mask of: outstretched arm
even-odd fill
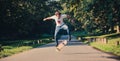
[[[51,17],[48,17],[43,19],[44,21],[52,19]]]
[[[43,19],[44,21],[54,19],[55,17],[55,15],[54,15],[50,17],[48,17]]]

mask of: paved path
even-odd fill
[[[55,49],[55,43],[51,43],[37,48],[31,49],[33,50],[26,51],[22,53],[16,54],[12,56],[1,59],[0,60],[1,61],[120,61],[120,60],[115,59],[116,57],[102,52],[95,49],[85,44],[83,44],[83,43],[76,40],[75,37],[72,37],[72,41],[67,43],[69,44],[65,47],[63,49],[61,52],[56,52]],[[65,39],[66,37],[67,36],[63,36],[62,39]]]

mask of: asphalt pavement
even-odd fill
[[[32,49],[24,52],[20,53],[4,58],[0,59],[0,61],[120,61],[120,60],[118,60],[116,56],[106,53],[100,51],[95,49],[92,47],[77,40],[76,37],[72,36],[72,40],[69,42],[68,43],[63,49],[59,52],[56,51],[55,42],[54,43],[50,43],[39,47],[37,48]],[[66,34],[65,36],[64,34],[59,41],[60,41],[67,38]]]

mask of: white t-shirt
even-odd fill
[[[59,18],[56,16],[55,15],[50,17],[51,18],[55,20],[56,24],[56,26],[60,26],[64,24],[63,19],[68,17],[67,16],[66,14],[61,14],[60,18]]]

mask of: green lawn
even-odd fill
[[[97,35],[99,36],[90,35],[85,32],[82,32],[78,31],[76,32],[72,32],[72,36],[73,35],[77,37],[82,37],[87,38],[91,38],[104,37],[114,37],[120,35],[120,33],[115,33],[102,35],[103,34]]]
[[[14,54],[19,53],[24,51],[29,50],[36,47],[43,45],[48,43],[53,42],[50,38],[52,37],[46,37],[48,38],[45,37],[41,39],[40,39],[38,43],[38,40],[18,40],[8,41],[4,41],[0,43],[1,44],[6,44],[3,46],[2,47],[4,50],[3,49],[0,53],[0,58],[1,58],[13,55]]]
[[[85,43],[89,43],[88,40],[90,38],[103,38],[103,37],[108,39],[108,43],[107,44],[99,42],[91,42],[90,45],[105,52],[113,53],[114,54],[120,56],[120,45],[117,45],[116,46],[116,42],[119,41],[119,43],[120,43],[120,37],[120,33],[116,33],[108,34],[97,36],[91,36],[86,34],[82,32],[74,32],[73,35],[77,37],[82,37],[85,39],[81,40]]]
[[[118,45],[116,45],[116,42],[119,41],[120,43],[120,38],[113,38],[111,39],[112,38],[108,39],[108,43],[107,44],[98,42],[94,42],[90,43],[90,45],[103,51],[112,53],[116,55],[120,56],[120,44]]]

